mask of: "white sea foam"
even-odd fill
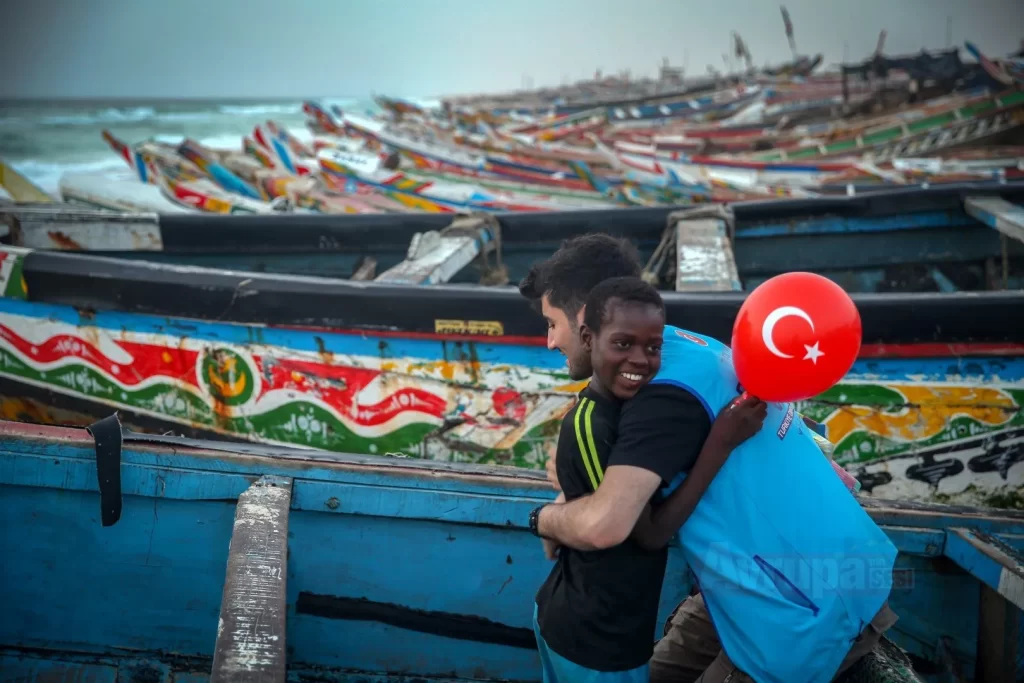
[[[247,103],[231,102],[143,102],[114,106],[93,102],[67,102],[14,104],[0,108],[0,157],[45,191],[56,192],[63,173],[104,173],[127,170],[126,164],[101,137],[101,131],[108,130],[129,145],[149,139],[177,145],[187,136],[210,148],[241,152],[242,136],[251,135],[254,124],[274,120],[299,140],[310,142],[314,135],[306,128],[301,99],[290,102]],[[336,106],[357,111],[376,108],[371,100],[351,98],[316,98],[317,102],[326,107]]]
[[[296,103],[284,104],[248,105],[223,105],[219,107],[219,113],[237,116],[257,116],[272,117],[276,115],[289,114],[299,115],[302,110],[302,102],[294,102]]]
[[[33,160],[12,163],[13,168],[45,191],[54,195],[58,194],[60,178],[66,173],[102,173],[115,172],[127,168],[126,162],[112,153],[108,156],[91,161],[75,163],[56,163]]]

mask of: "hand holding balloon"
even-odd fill
[[[791,272],[774,277],[759,285],[745,300],[735,321],[731,345],[735,372],[744,390],[768,402],[784,402],[806,400],[834,386],[851,368],[860,350],[862,333],[860,316],[852,300],[844,290],[827,278],[807,272]]]

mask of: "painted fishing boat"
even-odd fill
[[[61,177],[59,185],[59,195],[64,202],[104,210],[118,211],[157,212],[164,214],[196,212],[196,209],[173,200],[166,195],[159,186],[153,183],[141,183],[133,170],[120,173],[66,173]]]
[[[0,423],[0,551],[16,561],[0,564],[0,596],[7,618],[0,620],[0,669],[4,681],[94,681],[203,683],[312,681],[361,682],[540,681],[541,667],[531,626],[534,594],[551,567],[525,523],[531,508],[554,497],[542,473],[490,467],[196,441],[126,431],[110,414],[87,429]],[[900,617],[876,652],[888,652],[889,676],[912,665],[927,680],[1012,681],[1021,677],[1019,632],[1024,601],[1023,513],[860,498],[898,549],[890,605]],[[658,628],[690,590],[692,580],[679,547],[672,543],[658,611]],[[825,559],[821,567],[833,576],[870,585],[880,578],[868,558]],[[863,667],[838,680],[894,680],[854,677]]]
[[[1024,90],[1012,89],[992,96],[979,98],[962,106],[910,122],[902,121],[894,125],[867,131],[856,136],[795,151],[783,150],[754,155],[754,159],[765,161],[794,161],[813,158],[869,153],[872,160],[885,160],[894,156],[933,153],[939,150],[1001,135],[1022,125],[1024,121]]]
[[[595,202],[582,202],[569,197],[544,196],[536,193],[518,193],[513,191],[489,189],[476,184],[439,181],[409,177],[400,171],[383,168],[379,156],[326,149],[320,151],[317,158],[324,174],[337,177],[339,182],[353,181],[357,186],[365,186],[403,203],[434,211],[451,212],[460,210],[501,211],[556,211],[578,209],[587,204],[594,206]],[[610,208],[615,205],[609,202],[605,205]]]
[[[1021,286],[1021,248],[1014,238],[1005,244],[990,223],[970,213],[968,199],[998,198],[1012,207],[1024,204],[1024,182],[971,183],[925,188],[876,187],[872,194],[814,199],[741,202],[727,206],[730,247],[738,283],[747,291],[767,277],[798,268],[830,276],[852,292],[977,291]],[[0,221],[9,224],[12,245],[40,249],[71,249],[107,256],[216,268],[348,278],[368,259],[374,260],[381,272],[402,262],[415,234],[442,230],[450,224],[453,216],[421,213],[385,216],[347,216],[343,221],[326,216],[276,214],[264,217],[153,214],[116,217],[60,206],[9,206],[0,211]],[[494,215],[500,229],[502,266],[511,282],[518,282],[532,262],[551,253],[562,240],[593,230],[606,230],[631,239],[664,288],[675,289],[674,260],[667,257],[663,245],[673,208],[651,208]],[[450,283],[477,283],[482,273],[473,265],[451,275]],[[298,192],[296,185],[312,181],[306,177],[288,186]],[[1007,264],[1005,284],[1002,275],[1004,250]]]
[[[514,289],[444,282],[502,283],[554,249],[564,237],[609,225],[622,235],[649,226],[647,278],[663,282],[670,323],[727,340],[743,292],[771,274],[794,269],[794,253],[828,254],[835,280],[872,294],[855,295],[864,321],[864,348],[849,376],[833,390],[800,408],[826,426],[839,462],[851,468],[866,490],[884,497],[1016,504],[1024,476],[1021,403],[1024,399],[1024,342],[1017,320],[1024,292],[991,290],[1020,284],[1020,212],[997,193],[971,194],[967,201],[924,191],[855,198],[864,212],[892,203],[919,208],[894,224],[846,215],[853,200],[831,200],[830,217],[806,222],[818,232],[810,237],[799,220],[825,208],[818,202],[792,202],[785,214],[764,204],[759,220],[742,228],[761,245],[746,255],[733,216],[694,212],[620,211],[620,220],[605,222],[605,212],[458,217],[449,225],[447,216],[353,216],[346,231],[315,217],[295,217],[287,230],[293,244],[329,250],[329,261],[346,264],[354,282],[311,277],[307,260],[293,257],[290,276],[157,264],[173,239],[180,254],[204,243],[213,262],[229,267],[247,257],[240,245],[282,249],[277,217],[223,217],[224,228],[213,230],[209,219],[178,218],[166,232],[155,215],[146,229],[161,243],[157,250],[130,252],[124,235],[107,253],[133,253],[140,261],[4,247],[0,307],[0,407],[5,417],[45,423],[82,424],[115,408],[135,428],[365,454],[401,453],[418,458],[541,467],[578,384],[568,381],[560,354],[545,350],[544,324]],[[906,273],[888,266],[897,251],[921,261]],[[740,279],[735,262],[745,257],[759,270]],[[397,233],[413,238],[390,253],[382,246]],[[875,256],[891,260],[867,264],[869,238],[879,238]],[[950,253],[961,254],[956,270],[934,265]]]

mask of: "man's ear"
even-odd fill
[[[579,331],[580,339],[584,349],[589,353],[592,349],[594,338],[592,331],[585,324],[581,324]]]

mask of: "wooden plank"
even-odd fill
[[[163,247],[159,216],[155,213],[120,213],[108,210],[72,207],[60,204],[46,205],[18,205],[0,208],[0,218],[11,226],[13,241],[18,246],[41,249],[72,250],[146,251],[161,251]]]
[[[725,221],[717,218],[684,219],[677,220],[675,225],[676,237],[676,291],[738,291],[742,289],[734,256]]]
[[[350,279],[356,281],[365,281],[374,279],[376,272],[377,263],[376,259],[370,256],[364,256],[357,265]]]
[[[1002,683],[1019,679],[1016,672],[1018,655],[1020,612],[995,590],[986,585],[981,585],[979,611],[976,678],[977,683]]]
[[[231,540],[210,683],[283,683],[286,679],[286,596],[288,521],[292,489],[292,479],[264,476],[239,497]]]
[[[447,282],[463,268],[474,260],[497,236],[491,233],[498,226],[494,219],[487,220],[476,216],[458,217],[450,227],[440,230],[414,234],[405,260],[378,276],[374,281],[397,284],[437,284]]]
[[[992,589],[1019,609],[1024,609],[1024,558],[1008,545],[991,535],[960,527],[955,527],[947,530],[944,554],[977,579]]]
[[[975,197],[966,197],[965,204],[966,212],[974,218],[1006,235],[1024,243],[1024,207],[1009,202],[997,197]]]

